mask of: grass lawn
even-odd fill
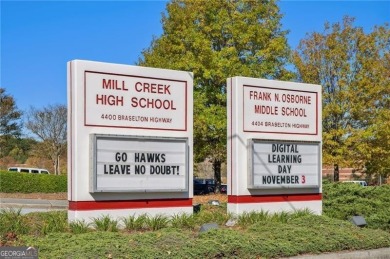
[[[235,218],[235,225],[229,228],[225,225],[233,216],[226,213],[226,202],[218,206],[203,204],[200,212],[192,215],[177,215],[171,218],[162,216],[150,217],[146,215],[136,218],[131,215],[118,221],[105,216],[95,219],[91,225],[81,221],[68,224],[66,212],[31,213],[24,215],[15,210],[1,210],[0,218],[1,245],[12,246],[33,246],[39,249],[39,258],[270,258],[292,256],[302,254],[317,254],[327,252],[381,248],[390,246],[390,186],[376,187],[363,187],[352,185],[324,183],[324,216],[313,215],[308,211],[299,211],[291,213],[270,214],[266,212],[246,213]],[[365,216],[368,226],[360,229],[347,220],[355,214]],[[202,224],[216,222],[219,228],[200,233],[199,230]]]
[[[229,218],[225,206],[204,205],[200,213],[191,216],[179,215],[175,218],[153,217],[127,218],[120,222],[106,217],[97,218],[91,226],[81,221],[68,226],[65,212],[35,213],[19,216],[17,211],[3,211],[1,215],[1,222],[14,228],[3,232],[2,244],[14,246],[33,246],[39,248],[39,258],[221,258],[266,258],[290,256],[310,253],[315,254],[332,251],[370,249],[390,246],[390,232],[378,229],[360,228],[355,226],[348,221],[313,215],[306,211],[291,213],[269,214],[264,212],[244,214],[236,219],[236,226],[227,228],[225,224]],[[199,230],[201,225],[210,222],[215,222],[219,224],[219,228],[200,233]]]

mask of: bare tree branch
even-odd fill
[[[35,135],[44,142],[46,147],[44,152],[49,152],[44,155],[47,156],[48,154],[52,161],[55,174],[59,174],[59,161],[60,155],[66,147],[67,135],[67,107],[64,105],[50,105],[41,109],[37,109],[32,106],[27,114],[26,124],[26,128],[28,129]]]

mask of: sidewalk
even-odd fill
[[[316,255],[307,255],[297,256],[285,258],[283,259],[390,259],[390,247],[388,248],[384,248],[368,250],[348,251],[344,251],[331,253],[327,253]]]
[[[68,201],[66,200],[54,200],[32,199],[25,199],[5,198],[1,198],[0,201],[0,209],[10,208],[14,208],[18,209],[21,208],[23,214],[36,211],[40,211],[61,210],[67,210],[68,208]]]

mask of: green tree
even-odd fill
[[[35,109],[32,106],[27,114],[26,128],[29,130],[43,142],[34,150],[36,154],[39,150],[42,157],[49,157],[52,162],[55,174],[59,174],[60,171],[59,164],[60,157],[66,147],[67,135],[67,107],[64,105],[50,105],[41,109]]]
[[[13,148],[8,152],[8,156],[12,157],[15,161],[19,163],[23,163],[27,160],[29,153],[31,149],[36,143],[36,141],[32,139],[26,138],[17,138],[13,137],[9,139],[9,146]]]
[[[372,173],[376,170],[383,170],[389,163],[389,137],[390,129],[389,125],[390,65],[390,33],[388,25],[375,27],[371,33],[365,33],[363,28],[354,26],[354,19],[346,16],[341,23],[325,24],[325,29],[323,33],[312,33],[302,40],[293,55],[293,61],[296,66],[299,78],[302,82],[321,84],[323,88],[323,159],[325,164],[332,164],[336,163],[345,166],[352,166],[358,169],[367,168]],[[382,168],[366,167],[373,164]]]
[[[11,141],[14,137],[19,137],[21,134],[21,126],[19,121],[21,117],[22,113],[18,109],[15,102],[14,98],[10,95],[6,94],[5,88],[0,88],[0,157],[6,156],[13,148]]]
[[[167,13],[162,16],[163,34],[158,38],[154,39],[149,48],[144,50],[138,64],[144,66],[190,71],[194,73],[194,148],[196,161],[202,161],[207,157],[211,158],[217,183],[221,181],[220,175],[221,163],[226,160],[226,78],[236,76],[287,79],[292,76],[284,69],[289,53],[289,49],[286,38],[286,31],[282,31],[280,21],[282,16],[275,1],[236,1],[222,0],[210,1],[188,0],[174,0],[167,4]]]

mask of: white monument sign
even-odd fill
[[[68,194],[69,206],[68,217],[70,221],[80,219],[90,220],[104,214],[116,219],[130,214],[163,214],[170,215],[193,212],[192,200],[193,158],[193,101],[192,97],[193,79],[192,73],[187,72],[78,60],[68,62]]]
[[[322,133],[321,126],[321,86],[316,85],[270,80],[240,77],[235,77],[227,79],[228,91],[228,204],[228,211],[237,214],[254,210],[267,210],[272,212],[285,211],[307,208],[319,215],[322,211],[321,166]]]

